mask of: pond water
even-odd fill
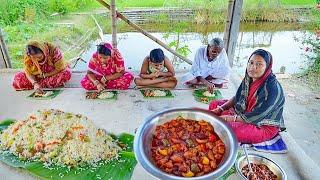
[[[302,33],[294,28],[285,28],[281,31],[281,26],[276,29],[268,29],[270,23],[266,23],[258,26],[266,28],[257,28],[245,29],[241,28],[238,38],[238,44],[235,52],[234,63],[234,69],[241,74],[244,72],[247,60],[250,55],[255,49],[264,48],[272,53],[274,60],[273,72],[279,72],[281,67],[285,67],[285,73],[299,73],[305,66],[306,58],[300,54],[305,52],[300,48],[301,44],[295,40],[295,36],[301,36]],[[143,58],[154,48],[162,48],[169,59],[173,60],[173,55],[147,37],[140,33],[136,32],[122,32],[117,34],[118,42],[118,47],[125,60],[126,68],[135,71],[139,71]],[[187,45],[190,51],[187,56],[192,62],[197,49],[214,37],[223,37],[223,32],[215,32],[214,29],[210,32],[203,33],[193,32],[180,33],[179,38],[180,46]],[[178,35],[172,33],[166,38],[163,37],[168,33],[164,32],[153,32],[151,34],[160,39],[167,44],[178,39]],[[88,62],[93,53],[96,51],[96,45],[101,41],[97,40],[91,42],[86,52],[81,55],[83,59]],[[191,66],[183,61],[179,60],[174,60],[173,62],[176,69],[177,70],[189,69]],[[75,70],[83,71],[86,70],[87,64],[80,61],[74,69]],[[107,33],[104,37],[104,41],[111,41],[111,35]]]

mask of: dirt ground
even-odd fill
[[[318,154],[320,147],[320,92],[318,88],[309,88],[310,85],[306,85],[305,82],[295,77],[292,77],[288,79],[278,79],[283,87],[286,97],[285,109],[284,114],[287,130],[304,151],[311,157],[318,166],[320,166],[320,157]],[[311,90],[316,89],[318,90]]]

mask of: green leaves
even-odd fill
[[[41,179],[55,179],[78,180],[101,179],[110,179],[117,180],[130,179],[132,175],[134,168],[137,163],[135,156],[133,152],[133,144],[134,136],[124,133],[117,136],[113,134],[110,135],[119,142],[119,145],[123,147],[123,151],[119,152],[119,158],[108,162],[101,161],[95,166],[87,166],[74,168],[70,168],[53,165],[46,167],[45,168],[44,163],[40,162],[30,161],[22,161],[16,156],[10,153],[4,153],[0,154],[0,161],[12,167],[19,168],[24,168],[33,175]],[[15,122],[11,118],[0,122],[0,132],[5,129],[11,124]]]
[[[203,95],[204,92],[208,90],[205,89],[198,89],[193,92],[193,95],[196,101],[201,102],[207,104],[208,104],[213,100],[222,99],[223,97],[220,91],[219,90],[215,90],[214,92],[215,96],[213,97],[208,97]]]
[[[15,122],[14,121],[13,119],[6,119],[0,122],[0,132],[5,129],[11,124]]]

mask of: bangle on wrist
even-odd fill
[[[224,110],[225,109],[221,107],[223,106],[217,106],[217,108],[219,108],[223,113]]]
[[[93,83],[96,87],[100,82],[98,80],[94,80],[96,81],[93,81]]]
[[[237,115],[234,115],[233,123],[234,121],[235,123],[237,119]]]

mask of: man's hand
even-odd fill
[[[207,81],[205,84],[208,89],[209,92],[212,93],[213,93],[215,86],[214,84]]]

